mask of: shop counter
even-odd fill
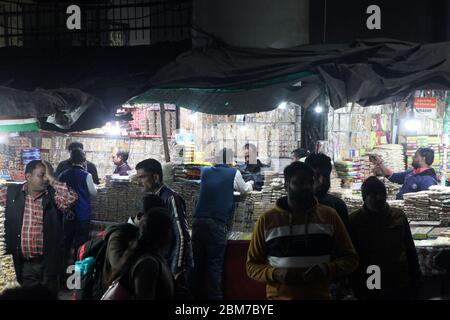
[[[247,253],[250,242],[249,240],[229,240],[225,257],[224,276],[224,300],[261,300],[265,299],[265,283],[256,281],[249,278],[246,273],[246,265]]]
[[[265,299],[265,284],[251,279],[246,275],[246,265],[247,253],[250,242],[249,240],[228,240],[228,245],[225,258],[224,277],[224,300],[261,300]],[[436,245],[432,242],[422,243],[416,240],[419,262],[424,278],[422,298],[427,299],[432,297],[450,294],[450,246],[442,245]]]

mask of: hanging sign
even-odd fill
[[[415,99],[414,97],[414,105],[417,113],[430,117],[436,117],[436,112],[437,100],[435,97],[431,97],[427,98],[416,97]]]
[[[192,133],[180,133],[175,135],[176,142],[179,144],[189,143],[193,143],[194,141],[194,137]]]

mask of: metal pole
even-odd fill
[[[302,111],[301,106],[295,105],[295,131],[296,147],[299,148],[301,147],[301,134],[302,126],[301,128]]]
[[[163,103],[160,103],[160,111],[161,127],[161,131],[163,142],[165,158],[166,163],[170,162],[170,158],[167,133],[166,127],[165,116],[165,108]]]
[[[449,146],[449,127],[450,105],[450,91],[446,91],[446,99],[444,112],[443,135],[443,157],[441,167],[441,173],[442,175],[441,180],[441,184],[442,186],[446,186],[449,176],[447,172],[448,168]]]

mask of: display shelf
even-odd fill
[[[227,141],[268,141],[264,139],[259,140],[251,139],[232,139],[228,138],[226,139],[210,139],[205,141],[210,142]],[[278,142],[276,141],[287,142],[291,141],[293,140],[281,139],[273,139],[272,142]]]
[[[68,136],[87,138],[100,138],[123,139],[140,139],[147,140],[162,139],[162,136],[156,135],[110,135],[104,134],[88,133],[74,132],[70,134],[50,132],[46,131],[41,131],[42,136],[46,138],[56,136],[63,136],[70,137]],[[168,136],[167,138],[170,140],[175,140],[175,138]],[[41,150],[45,150],[47,149],[43,149]]]
[[[428,136],[440,136],[443,134],[406,134],[408,135],[404,134],[399,134],[400,137],[413,137]]]
[[[282,122],[279,121],[275,122],[222,122],[210,124],[204,124],[201,126],[207,126],[224,125],[247,124],[255,124],[268,125],[281,124],[279,125],[286,124],[296,125],[296,122]]]

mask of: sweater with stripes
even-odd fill
[[[313,208],[304,212],[291,212],[287,204],[287,196],[278,200],[275,207],[262,215],[256,223],[248,252],[246,267],[248,276],[254,280],[266,282],[266,295],[268,299],[330,299],[329,282],[334,279],[348,275],[358,267],[358,258],[349,236],[343,223],[334,209],[317,203]],[[273,277],[274,268],[296,268],[300,275],[305,269],[320,263],[328,269],[327,277],[315,282],[295,286],[282,284],[275,281]]]

